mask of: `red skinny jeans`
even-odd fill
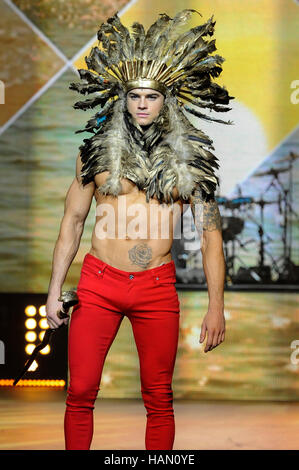
[[[144,405],[147,411],[147,419],[145,437],[145,449],[172,450],[175,434],[175,426],[173,402],[172,380],[177,351],[179,331],[180,305],[175,285],[176,279],[176,271],[174,261],[144,271],[130,272],[119,270],[87,252],[85,256],[77,289],[78,303],[73,309],[69,326],[68,354],[70,381],[67,391],[66,405],[64,421],[65,443],[66,450],[90,450],[93,433],[93,413],[94,405],[100,386],[101,377],[105,359],[125,315],[130,319],[139,358],[141,390]]]

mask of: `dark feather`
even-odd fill
[[[143,51],[144,58],[147,59],[151,58],[151,54],[155,54],[156,57],[155,44],[159,43],[158,42],[160,37],[165,33],[167,34],[169,30],[170,26],[168,25],[172,24],[172,19],[167,15],[163,13],[158,16],[160,16],[155,23],[151,25],[147,32],[144,40]]]
[[[189,107],[185,105],[184,108],[188,113],[195,115],[195,116],[206,120],[211,121],[217,122],[225,124],[230,124],[228,125],[235,124],[231,121],[225,121],[207,116],[194,109]]]
[[[110,18],[108,18],[107,22],[113,26],[118,32],[122,40],[121,45],[122,43],[122,47],[120,51],[121,52],[124,59],[129,60],[133,60],[134,56],[134,43],[131,37],[128,29],[121,23],[120,18],[119,19],[117,12],[115,15]]]

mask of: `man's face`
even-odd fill
[[[146,126],[152,123],[154,119],[158,116],[161,109],[164,103],[164,95],[157,91],[153,89],[145,88],[137,88],[132,90],[127,93],[127,108],[129,113],[135,118],[139,125]]]

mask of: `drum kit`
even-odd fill
[[[221,213],[223,244],[226,267],[226,285],[239,284],[278,284],[299,285],[299,266],[292,261],[293,235],[293,228],[298,226],[299,217],[293,206],[293,169],[294,161],[299,158],[298,154],[291,152],[287,156],[281,159],[276,163],[288,163],[288,167],[272,167],[267,171],[255,173],[252,177],[257,178],[270,178],[269,184],[265,188],[262,195],[257,199],[242,195],[240,189],[237,197],[230,199],[223,197],[215,197]],[[269,234],[269,225],[266,232],[265,213],[266,206],[276,205],[281,222],[278,226],[274,219],[274,226],[271,232],[275,231],[279,238],[275,238]],[[244,230],[246,222],[250,224],[250,234],[255,234],[244,241]],[[284,173],[289,173],[288,183],[284,186],[279,176]],[[267,193],[271,188],[277,196],[271,200],[267,199]],[[188,257],[195,254],[189,253],[186,257],[186,268],[188,271]],[[254,257],[256,253],[256,261],[252,266],[248,266]],[[274,256],[273,249],[277,253],[281,256]],[[272,243],[273,251],[267,246]],[[250,243],[254,246],[247,250]],[[243,253],[246,261],[241,258]]]

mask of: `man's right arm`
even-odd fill
[[[47,320],[51,328],[56,328],[63,323],[67,323],[68,319],[64,320],[60,320],[57,316],[57,312],[61,307],[63,303],[56,300],[60,297],[63,284],[70,266],[79,248],[86,218],[89,212],[96,185],[93,181],[83,187],[80,176],[82,164],[79,152],[77,157],[76,168],[76,175],[66,195],[64,209],[64,214],[60,226],[59,234],[55,246],[53,254],[51,279],[49,284],[47,304],[46,308],[47,314]]]

